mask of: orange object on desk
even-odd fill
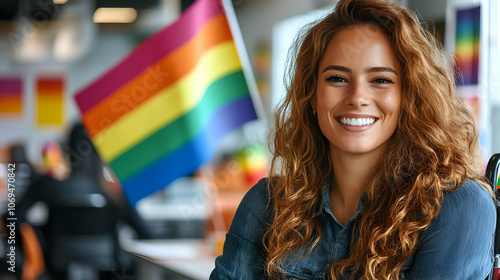
[[[22,280],[32,280],[37,279],[43,273],[45,269],[45,265],[42,250],[34,229],[29,224],[25,223],[21,223],[20,228],[21,235],[23,243],[23,252],[25,256],[25,262],[23,268]]]

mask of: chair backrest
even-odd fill
[[[61,194],[58,203],[51,205],[51,215],[53,216],[48,218],[55,220],[51,223],[54,234],[75,235],[94,235],[111,234],[114,232],[117,219],[116,207],[110,204],[110,200],[101,194],[95,193],[81,193],[77,194]]]
[[[486,170],[485,175],[488,180],[494,189],[495,193],[498,186],[499,179],[500,163],[500,153],[497,153],[492,156],[489,161]]]
[[[60,271],[69,269],[72,264],[78,263],[84,265],[91,265],[95,270],[110,271],[117,269],[118,265],[117,252],[119,247],[116,229],[117,217],[117,210],[115,205],[111,203],[110,199],[98,193],[67,193],[63,194],[59,194],[58,202],[51,205],[48,227],[49,232],[47,241],[48,249],[51,253],[48,257],[54,270]]]
[[[494,254],[500,254],[500,210],[499,191],[497,190],[499,177],[500,165],[500,152],[492,156],[489,161],[486,170],[485,175],[490,184],[497,199],[497,228],[495,233],[495,237]]]

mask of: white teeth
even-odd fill
[[[340,121],[343,124],[355,126],[371,125],[372,124],[375,122],[375,118],[341,118]]]

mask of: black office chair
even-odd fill
[[[485,175],[492,188],[494,193],[497,200],[497,227],[495,235],[495,240],[494,251],[495,255],[500,253],[500,207],[499,194],[497,189],[500,167],[500,152],[492,156],[489,161],[486,170]]]
[[[500,152],[492,156],[489,161],[486,170],[485,174],[486,178],[490,184],[497,200],[496,204],[497,214],[497,218],[495,235],[494,244],[494,256],[500,253],[500,210],[499,191],[497,190],[498,186],[500,169]],[[499,272],[497,268],[493,272],[493,280],[499,279]],[[498,266],[497,261],[495,261],[494,267]]]
[[[117,254],[119,249],[116,227],[117,218],[116,209],[110,206],[110,201],[102,195],[97,193],[83,193],[79,194],[64,194],[59,204],[53,206],[53,220],[49,245],[47,250],[49,261],[56,273],[65,273],[68,279],[99,279],[99,274],[104,271],[113,271],[118,270],[119,266]],[[88,275],[79,277],[74,275],[83,273]]]

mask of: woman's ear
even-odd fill
[[[310,104],[314,113],[315,112],[317,111],[317,104],[316,95],[315,93],[310,101]]]

